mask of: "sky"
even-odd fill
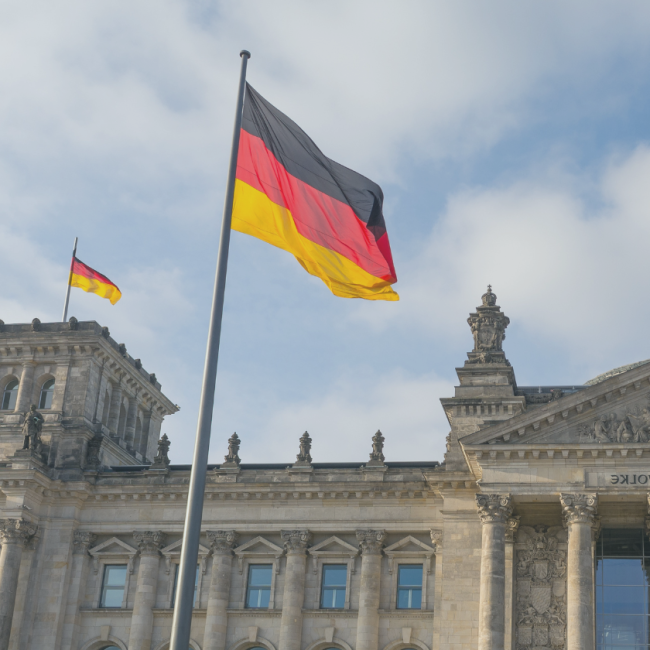
[[[242,47],[251,51],[247,80],[269,101],[297,122],[329,157],[379,182],[385,194],[384,210],[398,277],[399,303],[350,300],[333,297],[321,281],[305,273],[291,255],[238,232],[232,235],[210,458],[219,463],[234,430],[240,437],[242,462],[293,462],[301,433],[310,431],[314,461],[366,462],[375,430],[384,432],[386,460],[443,460],[447,423],[438,399],[453,396],[456,375],[473,343],[466,319],[490,283],[510,322],[504,347],[520,385],[578,385],[611,368],[650,357],[650,181],[650,4],[645,0],[532,0],[446,0],[331,0],[327,2],[182,0],[25,0],[0,4],[0,318],[7,323],[60,320],[73,239],[79,237],[78,257],[119,284],[124,297],[116,305],[73,288],[69,315],[99,322],[158,378],[169,398],[182,409],[164,422],[173,463],[191,462]]]

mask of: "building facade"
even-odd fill
[[[650,649],[650,519],[650,363],[639,363],[607,373],[582,386],[519,387],[502,347],[508,322],[490,288],[468,320],[475,344],[458,374],[455,396],[440,400],[451,426],[444,461],[391,462],[384,457],[382,433],[368,438],[369,461],[361,463],[318,463],[311,459],[309,434],[299,437],[294,463],[253,465],[240,461],[240,439],[231,437],[223,464],[209,467],[196,583],[191,648],[195,650],[635,650]],[[97,323],[72,320],[68,323],[0,324],[0,650],[164,650],[168,648],[190,467],[169,464],[169,440],[160,435],[163,418],[179,409],[162,392],[159,382]]]

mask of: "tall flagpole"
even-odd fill
[[[62,322],[66,322],[70,296],[71,284],[74,262],[76,254],[78,239],[79,238],[75,237],[71,262],[66,294],[63,311]]]
[[[178,573],[177,588],[169,650],[187,650],[189,646],[198,553],[212,419],[226,278],[236,172],[246,74],[247,62],[251,55],[243,49],[240,53],[242,59],[231,152],[227,183],[210,322],[193,462],[190,477],[187,507]]]

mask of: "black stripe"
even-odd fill
[[[378,240],[386,231],[382,210],[383,202],[383,193],[380,186],[358,173],[326,157],[309,137],[298,125],[268,102],[247,83],[243,115],[242,128],[250,134],[259,137],[278,160],[290,174],[321,192],[350,206],[359,219],[363,221]]]

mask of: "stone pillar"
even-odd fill
[[[441,617],[443,593],[443,531],[440,529],[432,529],[430,533],[432,543],[435,550],[434,598],[433,631],[433,648],[440,648]]]
[[[129,639],[128,650],[150,650],[153,626],[153,607],[155,607],[160,556],[160,548],[165,544],[165,534],[159,531],[145,531],[141,532],[134,532],[134,539],[139,547],[140,559]]]
[[[136,397],[129,397],[124,440],[133,447],[135,442],[135,432],[137,412],[139,402],[136,393]]]
[[[280,628],[279,647],[283,650],[301,650],[302,620],[302,609],[304,598],[306,567],[306,553],[308,544],[311,539],[311,533],[307,530],[293,530],[289,531],[280,531],[286,552],[286,563],[282,613]]]
[[[478,512],[482,525],[482,544],[479,604],[479,629],[478,650],[504,650],[505,636],[505,540],[506,523],[512,512],[511,495],[491,494],[476,494]]]
[[[515,618],[515,598],[514,543],[520,520],[519,515],[508,519],[506,523],[505,537],[505,623],[504,644],[505,650],[514,650],[515,640],[514,620]]]
[[[356,650],[378,650],[379,636],[379,606],[382,550],[386,532],[382,530],[357,530],[356,535],[362,554],[359,603],[359,610],[357,622],[357,635]]]
[[[19,412],[21,413],[29,410],[32,402],[32,396],[36,363],[32,360],[23,362],[22,371],[16,401],[15,412]]]
[[[560,499],[568,529],[567,580],[567,650],[593,650],[594,646],[593,571],[592,548],[592,528],[596,522],[597,494],[561,494]]]
[[[62,648],[77,648],[80,628],[80,606],[87,579],[89,566],[89,557],[88,550],[94,543],[97,536],[92,533],[75,531],[73,542],[73,552],[70,581],[67,593],[66,609],[63,628],[62,643]]]
[[[211,579],[207,607],[203,650],[225,650],[226,646],[227,624],[227,610],[230,598],[230,590],[233,549],[237,542],[237,533],[233,530],[222,530],[218,531],[208,531],[207,536],[211,543],[212,559]]]
[[[122,398],[122,388],[120,384],[114,386],[111,396],[111,401],[108,422],[108,429],[116,435],[118,426],[120,413],[120,409]]]
[[[11,633],[12,621],[17,589],[22,553],[26,543],[35,535],[37,526],[22,519],[6,519],[0,521],[0,541],[2,545],[0,552],[0,648],[8,648]]]

